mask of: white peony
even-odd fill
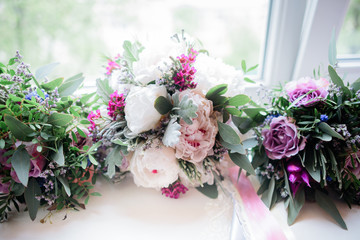
[[[237,70],[232,66],[226,64],[220,59],[211,57],[201,52],[196,58],[194,65],[196,71],[194,80],[197,84],[197,89],[198,89],[206,93],[210,88],[216,86],[216,85],[225,83],[229,85],[229,89],[227,95],[234,95],[238,94],[242,87],[241,85],[242,81],[242,72]]]
[[[124,111],[125,111],[125,120],[126,118],[128,128],[135,134],[138,134],[155,128],[161,118],[161,114],[155,109],[154,104],[155,100],[160,96],[167,97],[167,92],[164,86],[149,85],[145,87],[133,86],[130,90],[125,102],[126,103]]]
[[[167,187],[178,179],[180,169],[177,161],[175,155],[174,148],[166,147],[159,142],[161,141],[155,141],[149,149],[143,150],[143,145],[139,145],[135,151],[130,163],[130,171],[133,175],[135,184],[139,186],[150,188],[160,189],[164,187]]]
[[[145,43],[144,45],[145,49],[139,54],[139,61],[133,63],[133,72],[135,76],[135,81],[139,82],[145,85],[150,82],[160,78],[162,74],[162,71],[167,71],[169,67],[172,63],[170,56],[174,58],[181,55],[186,53],[186,45],[184,44],[178,43],[170,40],[166,42],[156,41],[156,40],[151,43]]]

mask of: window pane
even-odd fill
[[[224,0],[220,1],[194,0],[169,1],[159,0],[66,0],[60,1],[32,0],[1,0],[0,5],[0,30],[3,34],[0,39],[0,61],[4,61],[10,57],[19,49],[27,62],[31,63],[34,68],[53,62],[62,63],[58,69],[58,74],[67,76],[81,72],[85,73],[88,79],[92,80],[104,73],[102,67],[106,62],[104,56],[114,56],[122,51],[122,41],[135,38],[140,40],[147,36],[157,36],[166,39],[183,29],[192,36],[202,41],[204,48],[208,50],[212,56],[221,57],[227,63],[240,68],[242,59],[246,60],[249,66],[262,62],[261,56],[266,34],[268,7],[268,1],[260,0]]]
[[[337,45],[338,51],[338,56],[342,58],[354,58],[352,57],[360,58],[360,40],[359,42],[360,36],[360,0],[352,0],[350,3],[349,9],[345,18],[339,37]]]

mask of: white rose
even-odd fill
[[[133,175],[135,184],[143,187],[150,188],[154,188],[159,190],[164,187],[167,187],[178,179],[180,169],[176,159],[174,149],[165,146],[160,143],[160,141],[156,141],[152,146],[144,151],[141,145],[136,149],[130,163],[130,171]]]
[[[161,114],[155,109],[154,104],[155,100],[160,96],[167,97],[167,92],[165,86],[148,85],[150,86],[144,87],[133,86],[130,91],[125,101],[126,103],[124,111],[125,111],[125,120],[126,118],[128,128],[135,134],[138,134],[155,128],[161,118]]]

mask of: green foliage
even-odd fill
[[[218,125],[219,133],[222,139],[226,142],[230,144],[235,145],[240,144],[240,139],[238,135],[232,127],[226,124],[219,121],[218,120]]]
[[[196,187],[196,188],[198,191],[202,193],[208,197],[212,199],[216,199],[218,197],[218,193],[217,186],[215,183],[212,185],[210,185],[206,183],[204,184],[202,185],[204,186]]]
[[[192,123],[192,119],[197,117],[197,115],[196,113],[198,109],[198,107],[197,105],[193,103],[192,99],[189,98],[188,95],[183,96],[181,100],[179,100],[179,96],[177,93],[173,95],[174,109],[173,107],[174,112],[188,124],[191,125]]]
[[[26,150],[25,148],[19,147],[14,153],[11,159],[11,163],[21,183],[25,186],[27,186],[28,182],[30,165],[30,156]]]
[[[168,113],[172,110],[173,106],[169,100],[166,97],[160,96],[155,100],[154,106],[157,111],[162,115],[164,115]]]
[[[35,198],[35,197],[40,195],[41,194],[41,190],[37,182],[34,178],[30,178],[28,186],[25,190],[24,195],[25,200],[29,213],[31,220],[35,220],[39,206],[40,206],[40,201]]]
[[[103,102],[107,104],[110,100],[110,96],[114,91],[111,87],[109,83],[109,81],[107,78],[103,80],[99,79],[96,80],[96,85],[97,93],[101,98],[103,101]]]

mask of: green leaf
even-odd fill
[[[78,140],[76,135],[72,130],[71,132],[72,138],[76,144],[77,142],[78,144]]]
[[[251,99],[246,95],[242,94],[238,94],[240,95],[237,95],[233,97],[231,97],[228,101],[228,103],[229,105],[237,107],[242,106],[250,102]]]
[[[249,118],[245,117],[240,117],[232,116],[232,120],[233,122],[237,127],[242,134],[244,134],[246,133],[255,126],[253,121]]]
[[[210,100],[212,100],[214,97],[225,94],[227,90],[227,84],[221,84],[211,88],[207,93],[205,97]]]
[[[87,205],[90,198],[90,196],[87,196],[84,201],[84,204]]]
[[[55,88],[60,86],[63,82],[64,78],[57,78],[57,79],[50,81],[51,82],[41,84],[41,86],[44,90],[49,91],[53,91]]]
[[[141,51],[139,47],[140,44],[139,43],[135,43],[133,44],[129,41],[125,40],[123,44],[124,52],[124,58],[130,62],[131,63],[139,60],[139,52]]]
[[[239,116],[242,114],[242,110],[241,112],[240,110],[236,108],[232,108],[226,107],[225,110],[229,113],[234,116]],[[225,123],[225,120],[224,121]]]
[[[360,91],[360,78],[359,78],[354,82],[353,82],[351,86],[353,89],[354,93],[356,93],[359,89]]]
[[[129,145],[123,142],[119,139],[115,139],[110,142],[117,144],[118,145],[124,146],[128,146]]]
[[[230,150],[231,153],[235,153],[246,154],[246,151],[242,144],[240,144],[234,145],[226,142],[222,139],[220,139],[220,142],[222,146]]]
[[[10,66],[14,64],[15,64],[15,60],[18,58],[15,57],[10,59],[9,60],[8,65]]]
[[[108,169],[106,175],[110,178],[112,178],[115,174],[115,166],[121,166],[122,160],[122,156],[123,155],[119,154],[121,150],[120,146],[115,146],[110,152],[105,159],[105,164],[107,165]]]
[[[345,141],[344,137],[331,128],[327,123],[323,122],[321,122],[320,124],[319,122],[318,128],[325,133],[333,137],[335,137],[341,140]]]
[[[41,194],[41,190],[35,178],[30,178],[28,186],[25,190],[24,195],[25,200],[29,213],[31,220],[35,220],[39,206],[40,206],[40,201],[35,198],[36,196],[40,196]]]
[[[84,119],[80,121],[80,123],[86,125],[90,124],[90,121],[86,119]]]
[[[87,94],[86,94],[81,97],[80,100],[82,104],[86,104],[91,98],[92,97],[97,93],[95,92]]]
[[[266,110],[263,108],[247,108],[243,110],[248,117],[249,117],[256,122],[263,122],[266,116]]]
[[[288,209],[288,223],[289,225],[293,224],[300,211],[303,206],[305,202],[305,195],[304,188],[299,188],[294,197],[292,201],[290,198]],[[291,194],[290,192],[289,194]]]
[[[40,81],[50,74],[59,64],[60,63],[51,63],[46,65],[45,65],[36,70],[35,74],[35,78]]]
[[[27,186],[28,182],[30,166],[30,156],[25,148],[18,148],[14,153],[12,157],[11,158],[11,163],[21,183],[25,186]]]
[[[94,192],[89,195],[93,196],[103,196],[101,194],[97,192]]]
[[[250,79],[251,78],[245,77],[244,76],[244,81],[251,83],[257,83],[255,81]]]
[[[197,190],[208,197],[212,199],[216,199],[218,197],[218,193],[217,186],[215,183],[212,185],[210,185],[206,183],[204,183],[202,187],[200,186],[201,187],[196,187]]]
[[[90,162],[94,165],[98,165],[99,164],[96,160],[92,155],[88,155]]]
[[[240,139],[238,135],[232,127],[219,121],[218,122],[219,133],[221,137],[224,141],[233,145],[241,144],[240,143]]]
[[[256,137],[252,137],[250,138],[249,138],[243,141],[242,142],[241,144],[243,145],[245,149],[250,149],[258,145],[258,141]]]
[[[64,154],[63,150],[63,146],[61,143],[60,145],[57,152],[54,154],[53,159],[59,166],[64,166],[65,162]]]
[[[347,227],[345,223],[335,205],[332,201],[327,195],[320,191],[316,190],[315,193],[315,199],[319,206],[325,210],[343,229],[347,230]]]
[[[29,137],[29,135],[34,133],[34,130],[33,130],[28,126],[17,119],[11,116],[7,115],[6,114],[4,118],[5,122],[5,123],[11,132],[14,137],[19,140],[26,141],[32,141],[30,140],[33,138]]]
[[[245,60],[242,60],[241,65],[243,72],[246,73],[247,71],[246,67],[246,63]]]
[[[23,185],[20,183],[14,182],[14,184],[12,188],[11,187],[11,192],[16,196],[20,196],[24,193],[25,189],[24,185]]]
[[[76,127],[77,131],[80,135],[81,136],[84,138],[87,138],[87,135],[78,127]]]
[[[249,160],[246,155],[244,155],[237,153],[229,153],[229,155],[232,161],[238,166],[243,169],[248,173],[254,175],[255,175],[255,171]]]
[[[72,115],[68,114],[55,112],[56,113],[51,114],[48,120],[48,123],[52,125],[57,126],[64,127],[71,123],[73,123],[72,122],[74,118]]]
[[[314,135],[314,138],[316,138],[326,142],[330,142],[332,139],[332,138],[329,134],[323,133],[324,134]]]
[[[173,106],[169,100],[165,97],[163,96],[159,96],[155,101],[154,106],[157,111],[162,115],[164,115],[168,113],[172,110]]]
[[[256,69],[259,65],[260,64],[257,64],[253,66],[246,70],[248,71],[246,72],[250,72]]]
[[[263,192],[262,196],[261,198],[265,205],[269,208],[270,208],[272,199],[274,193],[275,187],[275,182],[274,175],[271,179],[267,190]]]
[[[304,159],[305,163],[305,165],[304,163],[306,169],[310,175],[316,182],[320,182],[321,178],[320,171],[315,165],[316,159],[316,150],[314,149],[308,148],[305,153]]]
[[[335,66],[337,62],[337,58],[336,41],[336,32],[335,27],[332,32],[330,43],[329,45],[328,58],[330,65]]]
[[[39,88],[37,88],[36,91],[40,98],[45,99],[45,95],[43,91]]]
[[[267,155],[263,152],[256,151],[256,153],[255,153],[251,163],[252,163],[253,168],[255,169],[265,163],[268,159]]]
[[[96,92],[107,105],[110,100],[110,96],[114,91],[111,87],[108,79],[100,80],[102,79],[97,79],[96,82],[96,86],[97,90]]]
[[[63,186],[66,193],[69,197],[71,196],[71,192],[68,181],[67,179],[62,177],[63,176],[57,176],[57,178],[61,183]]]
[[[350,91],[344,84],[343,80],[339,77],[337,73],[332,66],[329,65],[328,67],[328,71],[330,76],[333,83],[342,89],[344,93],[350,96],[351,95]]]
[[[5,145],[5,140],[4,139],[0,139],[0,148],[3,149],[4,149]]]
[[[82,83],[84,79],[84,78],[82,75],[82,73],[80,73],[64,81],[62,85],[58,88],[58,90],[60,97],[70,96],[79,88]]]

